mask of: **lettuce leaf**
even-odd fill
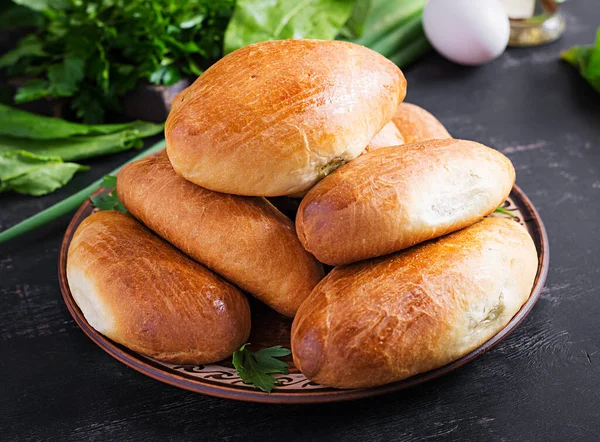
[[[86,170],[90,168],[74,163],[64,163],[60,157],[46,157],[32,154],[24,151],[0,153],[0,192],[11,191],[36,196],[44,195],[61,187],[70,181],[76,172]]]
[[[595,44],[591,46],[575,46],[561,53],[561,59],[578,68],[581,75],[596,91],[600,92],[600,28],[598,28]]]
[[[226,30],[224,40],[224,50],[226,54],[244,46],[261,41],[292,38],[334,39],[353,14],[356,0],[238,0],[231,19]]]
[[[225,34],[224,51],[228,53],[243,46],[261,41],[288,38],[342,39],[366,46],[378,52],[403,67],[432,49],[422,29],[421,16],[426,0],[255,0],[238,0],[231,20]]]
[[[23,150],[42,156],[58,156],[67,161],[80,160],[120,152],[134,148],[141,148],[143,144],[142,138],[157,134],[162,131],[162,125],[140,122],[125,130],[110,134],[93,136],[74,136],[62,139],[53,139],[41,140],[21,138],[0,135],[0,153]]]
[[[84,135],[109,134],[125,130],[136,130],[140,132],[141,136],[148,136],[162,131],[162,125],[138,121],[120,124],[87,125],[69,122],[61,119],[42,116],[24,111],[8,106],[0,104],[0,135],[23,138],[44,140],[51,139],[65,138],[77,135]]]

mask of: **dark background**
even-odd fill
[[[538,208],[549,232],[551,256],[550,273],[543,294],[533,311],[515,333],[489,353],[462,368],[435,381],[400,393],[361,401],[329,405],[281,406],[240,403],[191,393],[154,381],[117,362],[97,347],[78,329],[63,303],[57,281],[58,252],[68,217],[0,248],[0,440],[56,439],[181,440],[281,440],[285,439],[396,440],[436,439],[463,440],[600,440],[600,301],[598,294],[600,267],[598,216],[600,205],[600,97],[572,69],[558,60],[560,50],[575,44],[592,43],[600,18],[600,4],[595,0],[567,2],[567,33],[560,42],[538,48],[510,49],[495,62],[476,69],[456,66],[433,54],[405,70],[410,86],[407,100],[423,106],[437,115],[455,137],[477,140],[509,155],[517,170],[517,182]],[[126,153],[91,162],[92,170],[78,176],[62,190],[42,198],[0,194],[0,231],[78,190],[135,154]]]

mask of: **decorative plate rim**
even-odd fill
[[[69,223],[62,242],[59,257],[59,282],[63,298],[70,313],[77,324],[92,341],[114,358],[144,375],[167,384],[191,391],[222,398],[261,403],[280,403],[293,404],[338,402],[370,397],[402,390],[436,378],[456,369],[485,353],[512,333],[531,311],[539,298],[548,274],[549,266],[549,247],[547,234],[542,219],[527,195],[515,184],[509,197],[521,204],[516,204],[518,208],[524,208],[524,222],[533,224],[534,241],[538,254],[538,268],[530,297],[513,318],[494,336],[477,348],[466,355],[442,367],[396,382],[372,388],[344,390],[329,388],[314,390],[276,389],[269,393],[256,390],[249,386],[233,386],[184,376],[179,372],[147,357],[118,344],[103,336],[89,325],[73,299],[67,282],[66,271],[67,251],[73,235],[79,223],[89,215],[85,213],[92,210],[89,200],[82,204]],[[101,188],[95,193],[102,193]]]

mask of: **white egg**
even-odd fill
[[[439,53],[450,60],[460,64],[469,65],[479,65],[490,61],[501,55],[507,46],[510,32],[510,23],[502,4],[499,0],[429,0],[424,10],[423,17],[424,30],[430,42]]]

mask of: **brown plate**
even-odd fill
[[[95,331],[88,323],[73,299],[67,283],[66,270],[67,251],[73,235],[79,224],[94,211],[89,202],[84,203],[77,212],[68,226],[61,248],[59,263],[59,279],[62,293],[66,304],[75,321],[90,338],[105,351],[118,360],[140,372],[157,380],[185,389],[214,396],[245,401],[272,403],[319,403],[352,400],[401,390],[438,377],[461,366],[488,351],[512,332],[531,311],[539,296],[547,276],[549,261],[548,239],[541,219],[531,202],[516,185],[504,207],[519,217],[514,220],[526,226],[534,240],[539,256],[539,263],[536,277],[530,297],[520,310],[504,328],[488,341],[468,354],[443,367],[401,381],[378,387],[366,389],[338,390],[318,385],[310,381],[294,367],[290,357],[288,361],[292,367],[288,375],[277,375],[280,385],[270,393],[259,391],[242,382],[229,360],[207,365],[177,365],[164,363],[142,355],[119,345]],[[250,340],[253,350],[278,345],[289,348],[289,340],[291,320],[280,315],[256,301],[251,301],[253,326]]]

